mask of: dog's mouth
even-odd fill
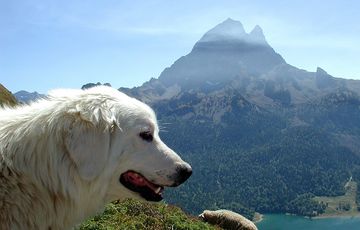
[[[151,182],[139,173],[138,173],[134,171],[128,171],[120,175],[120,182],[128,189],[139,194],[140,196],[149,201],[153,201],[157,202],[162,200],[163,198],[162,193],[164,189],[164,187],[153,183]]]

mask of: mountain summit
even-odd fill
[[[166,68],[160,75],[159,80],[167,86],[178,84],[183,88],[196,87],[204,87],[204,84],[210,82],[217,85],[221,85],[230,81],[239,76],[246,74],[258,75],[266,73],[278,66],[286,63],[282,57],[277,53],[273,49],[267,42],[261,28],[257,25],[250,33],[246,33],[241,22],[230,19],[227,19],[205,33],[199,41],[194,46],[191,52],[187,55],[177,60],[170,68]]]
[[[289,65],[267,42],[262,29],[257,25],[249,34],[245,31],[242,23],[229,18],[208,31],[201,38],[194,46],[190,53],[180,58],[162,72],[158,79],[154,79],[135,89],[122,89],[148,103],[166,99],[173,99],[187,92],[216,93],[229,88],[236,89],[237,93],[242,95],[246,100],[259,106],[269,108],[281,106],[291,106],[308,102],[310,98],[322,97],[339,89],[346,89],[356,92],[360,91],[360,85],[358,81],[349,81],[332,77],[319,67],[316,72],[309,72]]]
[[[264,35],[263,32],[262,28],[258,25],[256,25],[253,30],[249,33],[249,37],[251,38],[250,41],[256,44],[261,44],[268,45]]]
[[[230,18],[219,24],[204,34],[202,38],[198,41],[201,42],[217,41],[222,40],[238,40],[243,38],[247,35],[241,22],[233,20]]]
[[[204,34],[202,38],[197,43],[210,42],[216,42],[220,41],[225,42],[242,42],[255,45],[268,45],[262,30],[260,26],[256,25],[254,29],[250,33],[246,33],[243,26],[241,22],[233,20],[234,19],[229,18]]]

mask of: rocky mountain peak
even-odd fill
[[[319,75],[328,75],[328,73],[323,69],[319,67],[317,67],[316,74]]]
[[[200,43],[226,42],[225,43],[231,42],[240,43],[246,43],[252,45],[268,45],[264,36],[262,28],[260,26],[256,25],[253,30],[249,33],[246,32],[241,22],[228,18],[228,19],[217,25],[204,34],[202,38],[198,41],[198,45]]]
[[[249,41],[254,43],[259,44],[267,45],[266,39],[263,33],[263,32],[262,28],[258,25],[256,25],[253,30],[249,33]]]
[[[321,89],[335,87],[337,86],[335,79],[324,70],[322,68],[318,67],[317,66],[316,75],[316,84],[319,89]]]
[[[188,54],[180,58],[170,67],[165,69],[160,75],[159,80],[167,86],[178,84],[182,88],[205,87],[208,91],[210,83],[212,89],[222,87],[222,85],[238,76],[246,74],[259,75],[264,74],[276,67],[276,66],[286,64],[285,60],[268,45],[262,30],[260,26],[256,26],[250,33],[246,33],[241,22],[229,18],[216,26],[204,34],[200,40],[195,44],[193,50]]]
[[[236,40],[243,39],[247,34],[245,31],[243,26],[241,22],[233,20],[229,17],[228,19],[221,23],[216,26],[204,34],[203,37],[198,41],[201,42],[210,42],[217,41]]]

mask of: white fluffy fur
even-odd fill
[[[177,165],[186,163],[162,142],[159,137],[155,114],[148,106],[109,87],[96,87],[88,90],[59,90],[51,92],[48,98],[40,100],[29,105],[0,109],[0,229],[68,229],[92,215],[102,210],[103,206],[110,201],[132,197],[141,198],[137,194],[130,191],[119,183],[119,176],[128,170],[136,170],[156,184],[167,186],[172,185]],[[139,137],[139,131],[150,130],[154,135],[154,140],[150,143],[143,140]]]
[[[214,211],[208,210],[204,210],[204,212],[198,216],[204,221],[214,225],[218,225],[220,227],[224,229],[233,230],[258,230],[255,224],[251,221],[247,219],[243,216],[237,213],[233,212],[229,210],[218,210]]]

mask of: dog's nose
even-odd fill
[[[186,163],[179,165],[177,169],[178,175],[175,184],[175,186],[177,186],[181,184],[187,180],[192,174],[192,169],[190,165]]]

